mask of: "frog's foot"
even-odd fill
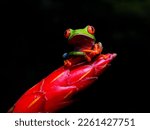
[[[91,49],[87,49],[83,50],[83,52],[88,53],[93,56],[100,54],[101,54],[101,53],[103,49],[102,45],[99,41],[98,43],[94,44],[94,46],[92,50]]]
[[[64,60],[64,66],[67,66],[68,67],[72,65],[72,63],[68,60]]]
[[[92,54],[95,55],[100,54],[101,53],[103,49],[102,44],[103,43],[99,42],[95,44],[94,45],[94,46]]]

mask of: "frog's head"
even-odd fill
[[[95,35],[95,30],[93,26],[87,25],[89,26],[84,27],[86,28],[81,29],[77,29],[75,30],[71,29],[67,29],[64,34],[65,38],[69,39],[68,40],[68,43],[71,44],[77,45],[78,44],[94,43],[96,39],[95,38],[94,33]]]

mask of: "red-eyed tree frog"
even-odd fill
[[[77,29],[75,30],[71,29],[67,29],[64,33],[65,38],[69,39],[68,40],[68,43],[74,46],[74,50],[68,53],[64,53],[63,55],[64,61],[64,66],[71,66],[72,64],[71,60],[70,59],[70,58],[75,57],[79,57],[83,60],[84,59],[88,62],[90,62],[94,56],[99,55],[102,51],[103,48],[101,43],[100,42],[96,43],[95,41],[96,41],[94,34],[95,34],[95,28],[93,26],[87,25],[85,28],[81,29]]]

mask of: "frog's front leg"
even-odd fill
[[[95,56],[96,55],[101,53],[103,49],[101,42],[97,42],[99,43],[95,43],[94,46],[92,50],[88,49],[83,50],[83,52],[86,52],[91,54]]]

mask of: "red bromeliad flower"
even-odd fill
[[[116,56],[115,52],[114,54],[106,54],[100,55],[96,57],[90,62],[85,62],[85,61],[74,65],[70,67],[65,67],[63,66],[59,68],[35,85],[30,89],[26,92],[23,95],[15,104],[10,110],[9,112],[16,112],[14,113],[22,112],[26,113],[29,112],[33,113],[34,112],[55,112],[61,108],[67,105],[71,100],[72,95],[84,89],[94,82],[94,81],[98,79],[98,77],[107,67],[110,63]]]

